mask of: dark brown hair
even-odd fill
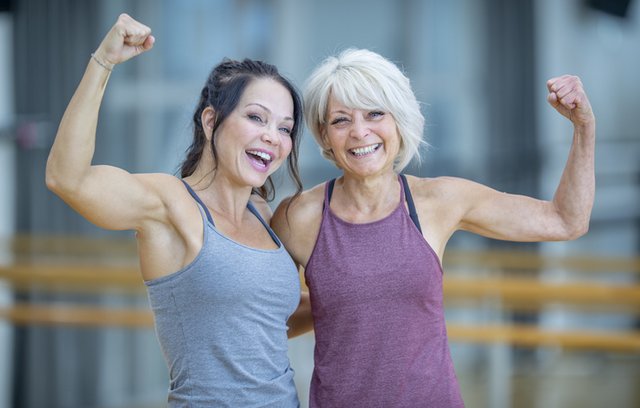
[[[294,124],[290,134],[292,142],[292,150],[287,160],[289,173],[295,183],[296,189],[295,197],[299,195],[302,190],[302,184],[298,169],[298,154],[300,129],[303,123],[301,98],[292,83],[282,76],[274,65],[268,64],[262,61],[247,59],[240,61],[225,59],[213,68],[201,92],[199,100],[193,116],[193,140],[180,167],[181,178],[189,176],[194,172],[202,156],[207,141],[201,119],[203,110],[210,105],[216,113],[213,128],[213,134],[236,107],[248,85],[255,79],[266,78],[272,79],[285,87],[291,94],[294,109],[293,114]],[[258,188],[254,188],[254,192],[267,201],[271,201],[275,196],[275,188],[270,175],[264,185]],[[217,167],[218,158],[215,143],[211,142],[211,147],[214,163],[213,172]]]

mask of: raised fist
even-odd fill
[[[152,48],[156,39],[151,35],[151,29],[135,20],[126,14],[121,14],[114,25],[107,34],[96,51],[95,54],[97,59],[107,64],[114,65],[123,62],[144,52]]]
[[[587,126],[595,124],[595,118],[591,106],[579,77],[571,75],[565,75],[558,77],[547,80],[547,86],[549,93],[546,100],[560,113],[571,121],[576,126]]]

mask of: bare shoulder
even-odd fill
[[[425,178],[412,176],[407,175],[407,180],[414,200],[418,203],[425,201],[429,201],[442,202],[450,205],[458,199],[464,196],[465,193],[475,188],[481,188],[481,185],[472,181],[457,177],[443,176],[430,178],[426,177]]]
[[[432,199],[445,195],[450,194],[453,189],[454,191],[458,178],[445,176],[439,177],[419,177],[408,175],[406,176],[413,198],[417,201]]]
[[[156,204],[169,208],[173,205],[183,204],[190,196],[181,180],[172,175],[164,173],[143,173],[134,175],[140,183],[144,185],[146,190],[159,198],[160,202]]]
[[[184,185],[179,178],[170,174],[164,173],[137,173],[132,175],[135,177],[148,188],[150,188],[160,192],[163,191],[167,188],[175,188],[179,187],[185,189]]]
[[[320,184],[312,188],[303,192],[298,197],[289,197],[283,200],[278,206],[273,217],[273,223],[279,226],[282,224],[288,224],[287,229],[291,228],[295,230],[305,228],[305,224],[310,221],[321,216],[324,197],[324,184]]]
[[[418,215],[424,237],[441,259],[448,241],[453,233],[459,228],[459,224],[468,208],[468,201],[465,197],[464,189],[468,189],[469,181],[464,179],[453,177],[439,177],[427,178],[407,176],[408,182]]]
[[[156,174],[140,174],[136,175],[140,183],[144,184],[146,189],[158,197],[153,214],[137,234],[138,248],[143,276],[147,279],[151,279],[163,276],[180,269],[193,260],[202,246],[203,237],[202,233],[204,222],[196,201],[179,178],[169,174],[154,173]]]
[[[296,197],[289,197],[281,202],[275,212],[271,222],[272,227],[281,239],[296,262],[305,267],[315,244],[321,223],[324,198],[324,183],[305,191]]]
[[[303,192],[292,201],[288,201],[287,204],[290,202],[290,211],[298,216],[310,216],[314,214],[321,215],[325,192],[325,183],[321,183]]]
[[[492,206],[506,195],[480,183],[465,178],[442,176],[444,177],[429,178],[407,177],[418,213],[426,217],[431,217],[430,222],[443,225],[445,229],[452,228],[459,228],[462,222],[477,208],[487,205]]]
[[[134,175],[151,195],[157,197],[147,210],[149,218],[145,229],[151,229],[154,234],[158,234],[159,229],[167,229],[171,231],[178,231],[184,229],[190,230],[194,228],[197,230],[201,219],[200,211],[195,200],[190,194],[182,181],[178,178],[170,174],[162,173],[147,173]]]
[[[148,173],[135,175],[148,189],[153,191],[159,198],[158,208],[154,210],[154,216],[147,222],[142,230],[138,232],[138,241],[146,246],[157,248],[170,243],[176,248],[185,248],[191,246],[192,250],[201,245],[203,222],[203,217],[196,200],[192,196],[182,180],[173,175],[164,173]]]
[[[177,189],[186,190],[184,185],[179,178],[170,174],[164,173],[140,173],[134,175],[139,181],[148,187],[160,192],[166,191],[167,188],[172,189]]]

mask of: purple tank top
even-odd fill
[[[330,209],[330,181],[326,187],[322,221],[316,244],[306,268],[305,276],[310,292],[315,334],[314,368],[310,391],[310,407],[349,408],[394,407],[435,407],[439,408],[464,407],[449,351],[443,310],[442,271],[437,257],[412,220],[405,206],[405,191],[401,189],[400,203],[390,215],[375,222],[355,224],[339,219]]]

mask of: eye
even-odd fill
[[[345,117],[338,117],[334,119],[330,122],[331,125],[335,125],[343,123],[348,121],[349,120]]]
[[[369,113],[369,117],[374,118],[380,118],[384,116],[385,114],[385,112],[381,111],[372,111],[370,112]]]
[[[247,117],[252,120],[260,123],[264,123],[264,120],[259,115],[253,114],[248,114]]]
[[[281,127],[279,130],[287,135],[291,136],[291,132],[292,130],[290,128],[286,127]]]

